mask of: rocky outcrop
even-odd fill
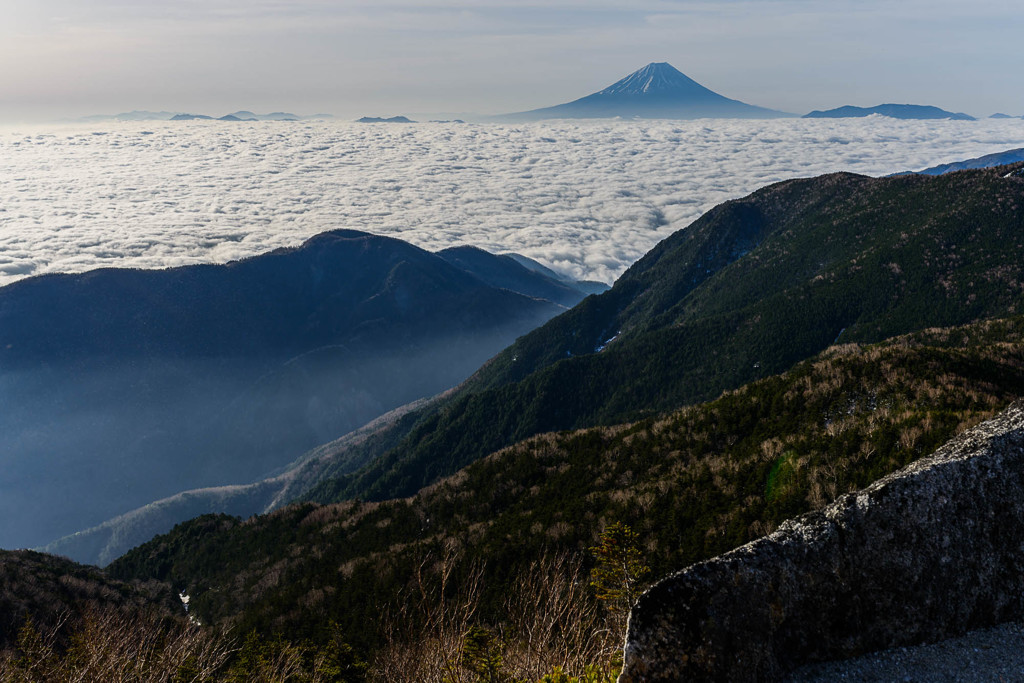
[[[845,495],[826,508],[785,523],[775,533],[716,558],[695,565],[658,583],[640,599],[630,615],[621,683],[648,681],[772,681],[802,663],[843,658],[882,648],[933,641],[976,628],[1024,616],[1024,402],[1017,402],[1001,415],[962,434],[933,454],[855,493]]]

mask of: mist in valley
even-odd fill
[[[492,272],[513,273],[522,281],[564,297],[568,288],[511,260],[480,252],[475,274],[401,241],[348,231],[320,234],[298,249],[284,250],[223,266],[198,266],[158,271],[100,270],[82,274],[32,278],[0,289],[0,548],[37,547],[185,489],[247,483],[274,473],[312,448],[334,439],[403,404],[439,393],[458,383],[513,340],[564,309],[562,305],[483,282]]]

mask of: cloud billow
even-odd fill
[[[525,254],[573,277],[611,281],[662,238],[683,227],[712,206],[778,180],[842,170],[875,175],[928,166],[1024,145],[1024,128],[1019,121],[899,121],[876,117],[852,120],[563,121],[523,125],[418,124],[398,127],[331,122],[232,124],[108,123],[55,128],[42,132],[0,131],[0,285],[39,273],[118,266],[151,268],[231,260],[298,243],[328,229],[351,228],[397,237],[432,250],[464,244]]]

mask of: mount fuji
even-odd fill
[[[701,118],[772,118],[794,116],[783,112],[751,105],[722,96],[696,82],[666,62],[649,64],[602,90],[571,102],[534,110],[503,115],[495,118],[512,121],[529,121],[558,118],[610,118],[614,117],[635,118],[690,119]]]

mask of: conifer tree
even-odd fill
[[[650,573],[650,568],[646,565],[639,544],[638,535],[627,525],[617,522],[607,526],[600,536],[600,543],[590,549],[596,563],[591,573],[591,585],[594,589],[596,597],[607,605],[610,611],[626,614],[635,603],[643,588],[643,582]]]

